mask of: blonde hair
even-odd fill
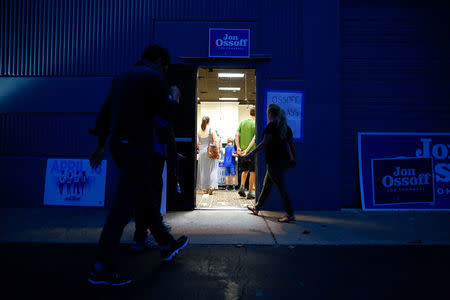
[[[287,122],[285,112],[281,107],[275,104],[270,104],[268,107],[268,111],[271,115],[276,125],[279,130],[280,137],[281,139],[285,139],[286,138],[287,130]]]
[[[233,143],[233,138],[228,138],[227,141],[227,143]]]

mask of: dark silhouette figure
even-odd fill
[[[123,230],[134,214],[144,214],[143,219],[160,247],[161,257],[164,261],[172,260],[178,252],[188,244],[189,240],[185,235],[176,240],[170,234],[162,222],[158,206],[159,199],[155,193],[154,183],[159,181],[162,174],[153,173],[154,160],[154,142],[156,137],[164,144],[175,144],[173,132],[168,122],[169,104],[169,89],[163,73],[167,71],[170,60],[168,51],[160,46],[152,45],[145,50],[140,61],[132,68],[114,79],[108,95],[98,115],[95,129],[90,132],[98,137],[98,145],[90,159],[91,167],[95,169],[100,165],[104,155],[104,147],[110,135],[109,146],[112,157],[119,170],[120,174],[116,196],[111,210],[102,231],[97,249],[96,260],[88,279],[91,284],[117,286],[130,284],[133,280],[121,277],[112,267],[113,257],[119,245]]]

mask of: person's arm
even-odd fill
[[[295,147],[293,139],[291,138],[288,142],[288,147],[290,158],[291,160],[295,161]]]
[[[245,156],[244,155],[244,159],[250,159],[255,155],[265,149],[272,138],[272,136],[273,135],[265,133],[267,134],[264,134],[262,142],[257,145],[255,149]]]
[[[95,127],[94,129],[89,129],[89,133],[97,137],[97,144],[96,148],[89,158],[90,164],[93,169],[97,169],[101,163],[104,157],[104,150],[107,139],[111,132],[111,99],[114,95],[113,87],[117,82],[114,80],[110,89],[109,93],[98,114]]]
[[[217,136],[215,132],[216,131],[211,129],[213,140],[214,146],[215,144],[218,150],[219,152],[220,150],[220,149]]]
[[[197,138],[197,153],[199,153],[200,147],[199,134],[198,132],[196,136]]]
[[[237,152],[240,155],[242,151],[240,147],[240,143],[239,141],[240,137],[240,133],[238,130],[235,135],[235,141]]]
[[[243,155],[245,156],[251,148],[252,148],[256,141],[256,136],[255,134],[251,142],[248,147],[244,150]]]
[[[291,138],[288,142],[288,151],[290,156],[289,167],[294,168],[296,165],[295,152],[295,148],[293,138]]]

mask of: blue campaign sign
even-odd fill
[[[209,33],[209,57],[213,57],[246,58],[250,57],[250,29],[230,29],[210,28]]]
[[[299,141],[303,141],[303,98],[304,92],[300,91],[284,90],[277,90],[267,89],[265,97],[265,104],[266,111],[269,104],[276,104],[280,106],[285,111],[288,125],[291,127],[293,134],[294,139]],[[267,116],[265,116],[265,124],[268,124]]]
[[[393,159],[372,159],[372,175],[373,205],[376,207],[381,205],[419,203],[423,203],[434,204],[433,158],[395,158]]]
[[[104,203],[106,176],[107,161],[105,159],[96,170],[92,169],[87,159],[48,159],[47,162],[44,197],[44,205],[80,206],[88,206],[103,207]]]
[[[363,210],[450,210],[450,133],[358,133],[360,187]]]

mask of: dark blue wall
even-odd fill
[[[343,184],[342,207],[360,207],[360,199],[357,152],[357,132],[450,132],[450,25],[448,1],[357,1],[343,0],[341,4],[342,78],[342,108],[343,126],[342,135],[343,167],[342,174]]]
[[[0,206],[42,206],[46,157],[87,157],[95,145],[95,140],[87,134],[103,101],[113,76],[123,71],[136,61],[145,46],[151,43],[160,43],[170,50],[174,63],[184,63],[202,66],[228,66],[257,68],[257,129],[260,135],[263,129],[264,93],[268,88],[305,90],[304,143],[296,143],[298,167],[290,172],[288,182],[296,209],[310,210],[360,206],[356,158],[356,132],[361,131],[450,131],[448,120],[450,116],[449,86],[448,7],[436,1],[364,1],[224,0],[170,1],[160,0],[68,1],[50,0],[2,0],[0,4],[0,156]],[[251,28],[251,56],[272,58],[267,60],[231,61],[212,61],[200,58],[207,56],[208,32],[209,27]],[[106,200],[108,206],[115,187],[116,173],[113,164],[109,163]],[[282,209],[281,202],[273,192],[267,208]],[[260,189],[265,168],[260,155],[257,177]],[[179,57],[196,57],[201,59],[186,60]],[[27,174],[27,179],[21,181],[21,174]]]

